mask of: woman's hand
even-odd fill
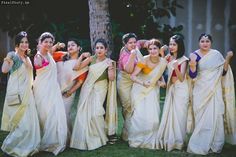
[[[165,88],[166,87],[166,83],[162,81],[159,81],[157,82],[160,87]]]
[[[87,58],[91,56],[89,52],[85,52],[81,54],[79,58],[81,62],[84,58]]]
[[[84,58],[87,58],[91,56],[91,54],[89,52],[85,52],[80,55]]]
[[[161,54],[161,57],[165,57],[165,53],[168,49],[168,46],[167,45],[163,45],[160,49],[159,53]],[[167,53],[166,56],[168,55]]]
[[[58,42],[56,46],[57,46],[57,49],[60,49],[65,48],[65,44],[63,43]]]
[[[197,63],[196,61],[197,57],[195,54],[191,53],[190,55],[190,59],[189,66],[191,67],[195,67]]]
[[[132,49],[131,52],[132,57],[136,57],[137,54],[136,49]]]
[[[147,49],[148,47],[149,41],[148,40],[144,42],[144,46],[143,47]]]
[[[176,59],[173,63],[173,65],[174,69],[178,69],[178,63]]]
[[[73,94],[68,91],[67,91],[62,94],[65,98],[67,98],[71,96]]]
[[[108,77],[110,81],[114,81],[115,79],[115,69],[113,63],[111,59],[108,59],[107,63],[108,65]]]
[[[4,73],[8,73],[12,67],[14,63],[13,59],[15,54],[15,52],[9,52],[5,58],[4,57],[4,61],[2,67],[2,72]]]
[[[168,46],[167,45],[163,45],[160,50],[166,51],[168,48]]]
[[[25,55],[30,56],[31,54],[31,49],[27,49],[25,53]]]
[[[150,81],[144,81],[143,84],[143,86],[147,88],[150,87],[151,83]]]
[[[233,56],[233,51],[228,51],[226,56],[226,60],[229,61]]]

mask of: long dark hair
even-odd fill
[[[170,39],[174,40],[177,44],[178,45],[177,54],[177,58],[175,59],[182,58],[180,57],[184,56],[185,51],[184,40],[183,42],[183,37],[182,37],[179,35],[175,35],[170,38]]]
[[[20,44],[22,39],[25,37],[28,39],[28,36],[26,32],[24,31],[22,31],[18,33],[15,37],[15,47],[19,47],[19,43]]]

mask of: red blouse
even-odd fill
[[[172,77],[177,77],[176,71],[174,69],[171,76]],[[171,58],[169,57],[171,57],[170,55],[167,59],[168,63],[171,62]],[[178,68],[180,72],[181,70],[181,65],[182,64],[178,65]]]

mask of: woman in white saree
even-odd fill
[[[137,44],[137,36],[133,33],[128,33],[124,35],[123,35],[122,39],[124,46],[121,50],[120,52],[118,64],[118,70],[119,68],[117,79],[117,89],[119,97],[121,102],[122,108],[122,112],[124,120],[123,128],[122,133],[122,139],[126,141],[128,141],[128,132],[130,124],[131,110],[131,97],[130,95],[133,82],[130,78],[130,75],[133,71],[135,66],[138,61],[142,60],[143,56],[139,50],[139,48],[144,47],[146,40],[138,41],[141,44]]]
[[[98,39],[95,43],[95,56],[90,57],[87,64],[90,64],[89,69],[88,75],[81,89],[80,94],[77,110],[77,113],[73,129],[70,145],[70,147],[82,150],[91,150],[96,149],[106,144],[108,140],[107,135],[113,135],[116,133],[117,125],[117,110],[116,93],[115,70],[115,66],[114,62],[106,57],[107,47],[106,41],[102,39]],[[104,110],[103,104],[106,103],[106,110]],[[105,119],[103,118],[105,113]]]
[[[69,145],[69,142],[72,130],[72,126],[71,121],[72,121],[70,113],[71,113],[71,108],[74,102],[76,91],[79,87],[81,87],[83,83],[86,78],[88,69],[88,66],[85,67],[81,69],[75,70],[75,66],[83,64],[83,62],[86,62],[86,57],[87,59],[90,55],[90,53],[82,53],[79,58],[79,53],[81,49],[80,44],[78,40],[74,38],[72,38],[68,40],[67,45],[67,52],[58,51],[53,53],[53,57],[56,62],[57,68],[57,76],[62,95],[63,95],[63,100],[67,119],[68,135],[67,140]],[[85,59],[84,61],[81,60]]]
[[[174,149],[178,149],[180,150],[183,148],[186,135],[187,113],[188,113],[189,95],[188,84],[186,78],[186,74],[187,62],[188,58],[184,56],[185,49],[183,40],[180,35],[175,35],[170,38],[169,47],[170,53],[166,57],[168,64],[168,78],[166,94],[164,106],[160,125],[157,136],[157,149],[165,149],[166,151],[170,151]]]
[[[33,88],[37,109],[39,117],[42,137],[40,148],[40,150],[45,151],[51,152],[55,155],[64,150],[66,145],[67,135],[67,126],[65,110],[64,106],[61,91],[57,79],[57,69],[56,64],[51,54],[52,45],[54,41],[54,38],[52,34],[47,31],[40,36],[39,41],[39,50],[35,56],[34,61],[34,65],[36,69],[36,76],[35,80],[33,84]]]
[[[128,134],[129,134],[129,147],[136,147],[154,149],[156,148],[156,137],[159,126],[160,108],[159,100],[160,90],[160,86],[166,85],[163,81],[162,75],[166,67],[167,63],[165,59],[159,57],[159,51],[161,44],[157,39],[153,39],[148,42],[148,47],[149,55],[144,57],[144,59],[142,62],[138,62],[133,73],[132,72],[131,78],[134,82],[131,92],[131,102],[132,112],[130,120],[130,126]]]
[[[200,49],[193,52],[190,56],[191,60],[189,64],[190,66],[190,76],[194,79],[193,92],[193,107],[195,122],[195,127],[192,135],[189,141],[188,148],[188,152],[192,153],[205,155],[211,152],[220,153],[223,147],[225,141],[224,122],[224,114],[228,116],[228,112],[235,113],[235,106],[230,110],[232,111],[227,111],[228,106],[225,106],[223,99],[222,78],[222,74],[230,74],[228,67],[229,61],[232,56],[232,52],[228,53],[225,61],[219,51],[212,49],[211,48],[212,39],[210,35],[206,34],[202,34],[199,38],[199,45]],[[233,120],[233,119],[227,121],[229,122]]]
[[[8,155],[15,156],[25,157],[33,154],[37,152],[39,147],[40,141],[40,130],[38,117],[33,94],[32,90],[33,76],[33,67],[29,58],[25,53],[28,49],[29,45],[26,32],[20,32],[15,38],[16,52],[10,52],[4,60],[2,71],[7,74],[10,70],[10,77],[8,81],[6,96],[3,112],[2,123],[1,129],[5,131],[11,131],[3,142],[2,147],[3,152],[7,153]],[[12,96],[19,94],[21,101],[18,103],[13,101]]]

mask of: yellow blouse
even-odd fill
[[[147,65],[140,62],[138,62],[137,65],[140,69],[141,68],[143,73],[145,74],[149,74],[153,69],[147,66]]]

